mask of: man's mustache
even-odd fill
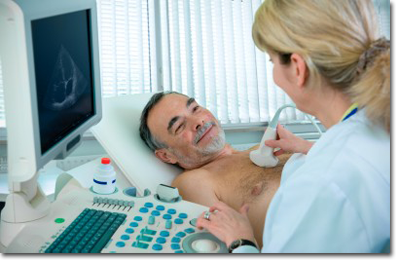
[[[194,144],[197,144],[198,143],[200,139],[210,126],[216,126],[216,123],[212,121],[205,123],[203,127],[197,131],[197,133],[194,140]]]

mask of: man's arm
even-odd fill
[[[172,186],[178,188],[180,194],[184,200],[206,206],[211,206],[215,204],[219,200],[217,197],[216,187],[210,177],[210,174],[204,170],[199,169],[193,171],[185,172],[180,175],[172,182]]]

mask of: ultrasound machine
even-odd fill
[[[181,170],[158,161],[140,139],[138,131],[139,116],[151,94],[120,97],[102,100],[101,95],[96,0],[0,0],[0,57],[2,62],[8,146],[8,174],[9,194],[1,214],[0,240],[7,253],[227,253],[227,247],[209,232],[196,229],[196,218],[209,208],[182,200],[177,189],[169,186],[173,179]],[[99,194],[93,190],[93,176],[99,163],[98,159],[59,175],[56,181],[54,199],[50,202],[38,185],[39,170],[51,161],[65,158],[81,144],[83,133],[90,129],[106,151],[116,172],[116,188],[112,194]]]

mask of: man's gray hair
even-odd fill
[[[139,130],[141,139],[145,142],[148,147],[153,151],[158,150],[156,149],[168,148],[168,146],[164,143],[158,140],[152,135],[147,123],[148,119],[149,112],[153,109],[164,96],[172,94],[176,94],[188,97],[186,95],[176,92],[171,91],[167,91],[165,92],[161,92],[157,93],[152,96],[147,104],[144,108],[141,115],[140,121],[140,125]]]

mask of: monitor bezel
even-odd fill
[[[99,122],[101,118],[101,96],[100,79],[99,56],[98,35],[96,3],[94,0],[85,1],[79,0],[70,0],[66,1],[60,0],[41,0],[39,5],[36,1],[16,1],[23,11],[24,15],[25,35],[27,51],[27,58],[29,71],[29,83],[31,95],[31,104],[36,162],[38,170],[53,159],[64,158],[76,149],[82,139],[83,133],[91,127]],[[94,87],[93,92],[93,104],[94,114],[88,119],[50,148],[46,152],[42,153],[41,148],[39,116],[37,101],[36,84],[36,75],[34,62],[32,30],[32,22],[36,20],[48,18],[55,16],[87,10],[89,13],[89,28],[91,57],[92,71],[92,79]],[[67,145],[78,138],[80,142],[67,150]]]

